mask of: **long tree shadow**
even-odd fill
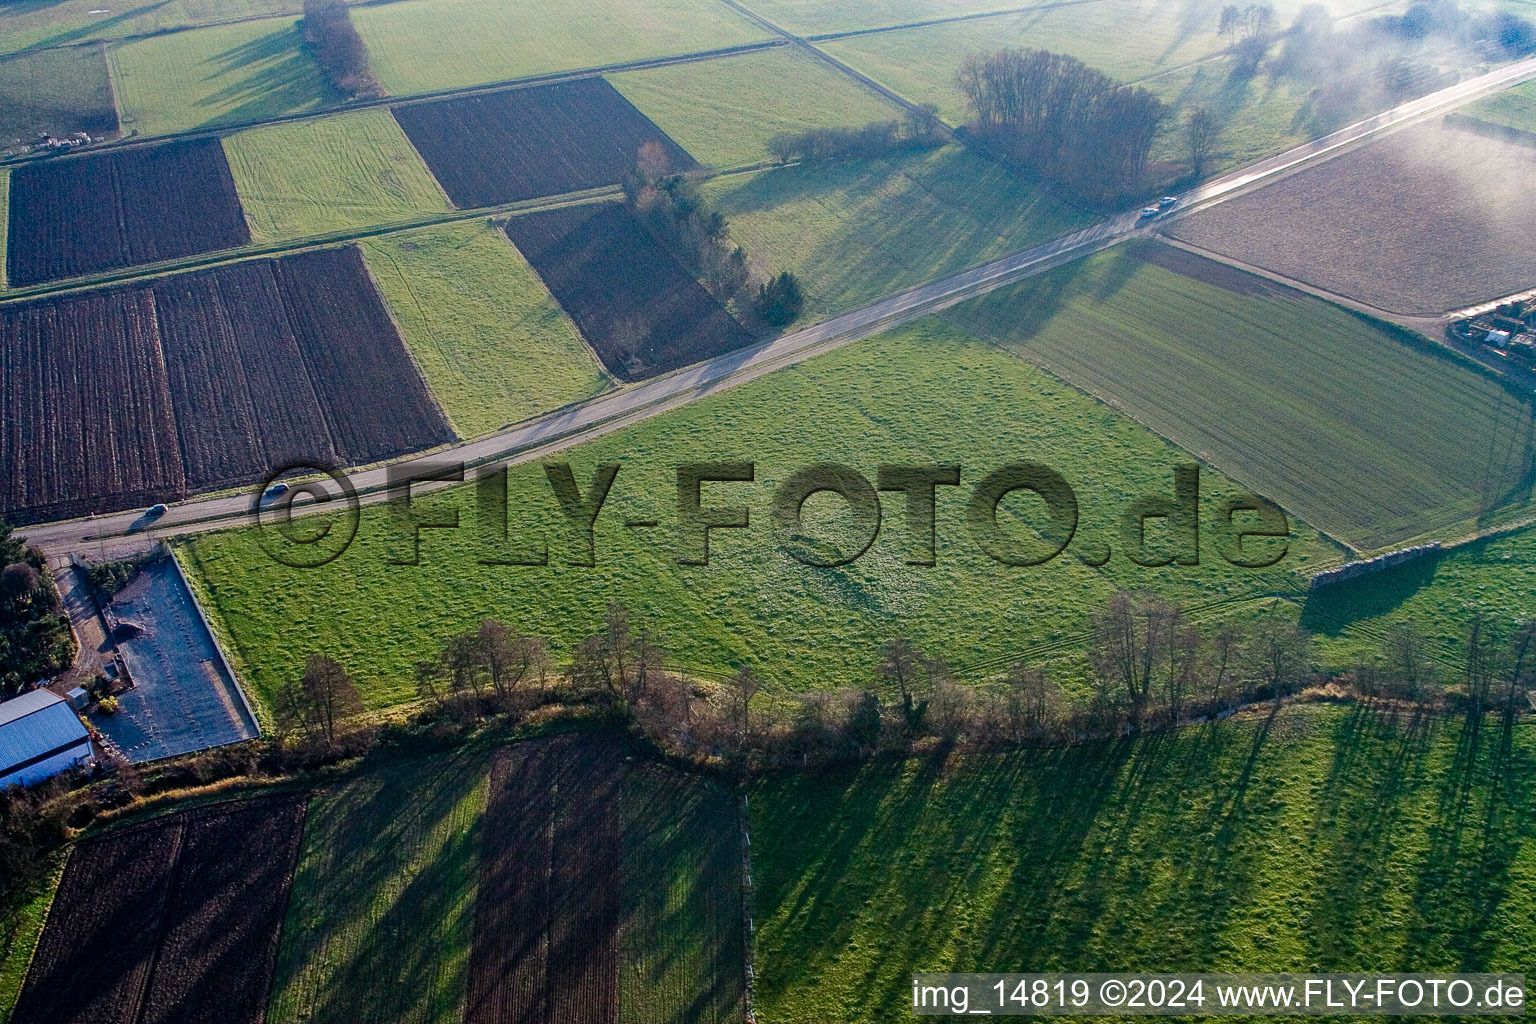
[[[319,106],[339,104],[342,98],[326,81],[307,49],[298,28],[292,23],[207,58],[201,66],[207,71],[202,80],[219,87],[191,102],[192,109],[216,111],[202,124],[236,123],[281,115]]]

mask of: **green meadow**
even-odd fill
[[[268,242],[378,225],[452,210],[451,204],[388,110],[371,109],[310,120],[259,127],[225,137],[224,148],[255,242]]]
[[[369,51],[374,72],[391,95],[406,95],[658,57],[718,49],[766,39],[769,33],[715,0],[532,0],[514,5],[476,3],[471,0],[408,0],[356,9],[351,16]]]
[[[1536,132],[1536,83],[1528,82],[1480,100],[1464,109],[1465,113],[1499,124],[1529,132]]]
[[[238,123],[314,110],[340,101],[307,51],[294,18],[273,18],[192,30],[113,44],[107,54],[117,92],[123,130],[155,135],[215,125]]]
[[[171,31],[209,23],[299,13],[302,5],[294,0],[166,0],[123,7],[102,4],[101,0],[62,0],[44,3],[29,2],[0,5],[0,54],[33,48],[65,46],[91,40],[106,40]]]
[[[899,119],[905,111],[870,89],[795,48],[784,46],[730,57],[611,75],[608,79],[625,97],[702,163],[722,169],[769,160],[767,143],[775,134]]]
[[[0,149],[36,138],[42,132],[61,137],[80,130],[97,137],[116,132],[117,117],[103,51],[98,45],[57,49],[0,59]]]
[[[1536,446],[1532,406],[1488,372],[1461,362],[1432,342],[1171,247],[1149,242],[1124,245],[967,303],[942,315],[1101,398],[1330,535],[1362,549],[1382,548],[1425,536],[1452,539],[1530,515]]]
[[[863,306],[879,298],[1013,253],[1089,225],[1091,217],[1020,181],[1015,175],[957,145],[936,150],[876,159],[793,166],[715,179],[706,185],[706,195],[730,221],[731,231],[761,274],[791,269],[802,279],[808,318],[821,318]]]
[[[1149,738],[989,756],[882,760],[864,766],[766,777],[750,793],[757,940],[755,1010],[777,1024],[872,1024],[909,1014],[912,973],[956,971],[1350,972],[1402,967],[1419,971],[1524,971],[1536,938],[1536,825],[1528,811],[1536,762],[1536,729],[1517,724],[1506,747],[1493,724],[1474,734],[1453,718],[1408,725],[1366,705],[1295,707]]]
[[[422,531],[418,565],[390,564],[412,556],[395,509],[368,505],[351,548],[323,569],[305,570],[275,566],[248,529],[189,538],[178,551],[247,682],[266,704],[311,653],[328,653],[355,673],[370,708],[412,701],[415,661],[435,654],[447,637],[489,615],[549,639],[555,663],[563,663],[574,643],[595,629],[609,601],[624,600],[680,665],[717,673],[749,661],[778,689],[856,684],[872,675],[881,641],[899,633],[974,675],[985,676],[1018,655],[1073,652],[1092,609],[1118,587],[1152,587],[1207,615],[1244,612],[1269,593],[1295,591],[1309,568],[1337,555],[1298,522],[1281,563],[1268,570],[1238,570],[1218,558],[1217,504],[1241,489],[1212,470],[1202,475],[1200,565],[1147,568],[1132,563],[1122,544],[1121,519],[1133,498],[1173,493],[1173,469],[1191,458],[1116,411],[947,323],[926,320],[853,345],[571,449],[572,472],[585,494],[597,463],[613,461],[621,467],[596,526],[591,567],[581,535],[566,529],[541,465],[518,466],[510,475],[506,540],[482,538],[469,487],[417,497],[412,508],[436,517],[456,508],[462,528]],[[886,495],[880,535],[862,558],[838,568],[814,568],[789,557],[768,516],[773,490],[790,472],[824,462],[848,463],[872,479],[879,464],[962,464],[963,486],[938,491],[936,566],[919,566],[900,496]],[[1066,554],[1041,567],[1008,567],[983,554],[964,525],[970,488],[998,467],[1020,461],[1042,462],[1065,476],[1077,493],[1080,521]],[[751,529],[713,531],[708,566],[680,565],[699,552],[678,530],[676,465],[737,460],[756,463],[755,483],[704,485],[703,505],[748,507]],[[856,552],[863,532],[830,495],[806,503],[805,540],[823,563]],[[1040,554],[1043,505],[1022,492],[1004,500],[999,518],[1006,536]],[[1154,521],[1148,532],[1151,555],[1164,553],[1167,539]],[[482,564],[536,556],[543,549],[546,566]],[[656,518],[656,529],[627,529],[624,522]]]

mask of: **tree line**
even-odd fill
[[[24,544],[5,523],[0,522],[0,700],[10,699],[36,683],[57,675],[73,663],[77,647],[49,567],[41,552]]]
[[[303,36],[318,64],[335,89],[353,100],[382,97],[385,92],[371,70],[367,49],[351,21],[348,5],[341,0],[304,0],[301,27]]]
[[[906,119],[880,121],[853,127],[830,127],[774,135],[767,144],[770,154],[782,164],[795,160],[806,162],[823,162],[856,158],[870,158],[900,152],[933,148],[945,142],[945,132],[935,104],[925,103],[908,113]]]
[[[968,55],[957,74],[956,83],[967,102],[973,120],[967,129],[970,140],[992,153],[1086,199],[1105,202],[1134,191],[1142,184],[1151,147],[1169,108],[1146,89],[1121,84],[1075,58],[1040,50],[1005,49],[993,53]]]
[[[722,304],[734,303],[759,324],[778,330],[798,318],[804,307],[804,296],[797,276],[787,270],[753,287],[753,276],[745,251],[730,238],[728,220],[717,210],[711,209],[696,182],[686,174],[672,171],[665,149],[655,142],[646,142],[639,150],[635,167],[622,181],[625,203],[632,213]]]

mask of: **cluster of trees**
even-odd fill
[[[380,97],[384,95],[383,89],[372,72],[366,47],[351,21],[348,6],[341,0],[304,0],[301,26],[304,37],[318,64],[336,89],[353,100]]]
[[[38,682],[56,675],[72,664],[76,653],[76,644],[48,566],[40,551],[29,548],[13,535],[12,528],[0,521],[0,699],[9,699]]]
[[[640,148],[635,169],[623,182],[626,204],[643,225],[723,304],[742,297],[741,308],[760,323],[774,329],[785,327],[799,317],[805,303],[798,278],[787,270],[750,290],[752,275],[745,251],[730,239],[728,220],[718,211],[710,208],[696,183],[685,174],[673,172],[664,148],[650,141]]]
[[[782,164],[798,159],[805,162],[820,162],[856,158],[878,157],[889,153],[937,147],[945,141],[945,131],[935,104],[927,103],[910,112],[904,120],[874,122],[858,127],[832,127],[775,135],[768,142],[769,153]]]
[[[726,217],[709,207],[695,182],[683,173],[673,173],[665,149],[655,142],[647,142],[640,148],[635,169],[623,182],[626,203],[639,220],[722,302],[729,302],[749,284],[750,272],[744,251],[730,239]]]
[[[1123,85],[1076,59],[1044,50],[1007,50],[967,57],[955,79],[974,117],[969,134],[985,149],[1091,201],[1112,201],[1136,190],[1143,180],[1151,147],[1168,107],[1146,89]]]

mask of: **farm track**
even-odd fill
[[[602,435],[927,314],[1040,273],[1147,232],[1132,213],[1116,215],[1086,229],[996,261],[899,294],[760,345],[754,346],[531,420],[491,436],[434,453],[431,461],[457,457],[470,466],[510,465],[546,457],[588,439]],[[1536,60],[1530,58],[1386,112],[1203,185],[1189,194],[1189,210],[1201,209],[1347,151],[1379,135],[1536,76]],[[173,508],[147,532],[136,515],[125,514],[93,520],[59,523],[26,531],[30,542],[49,548],[71,549],[83,543],[144,533],[162,538],[249,522],[249,496],[241,494],[189,502]],[[351,481],[365,503],[388,498],[386,470],[375,468],[353,474]]]

